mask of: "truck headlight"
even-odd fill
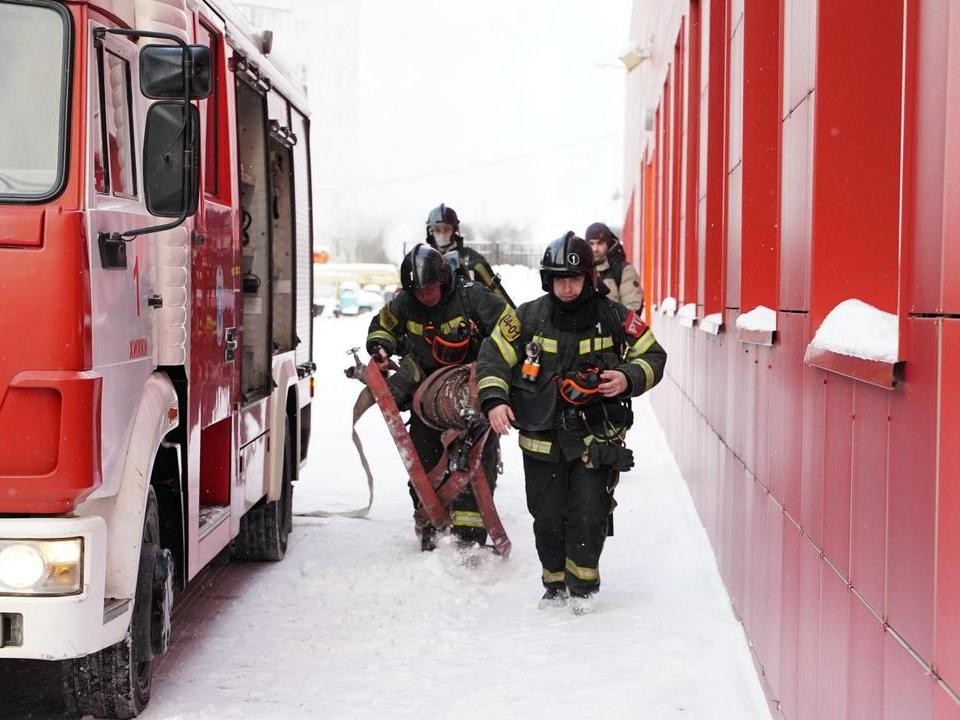
[[[82,568],[83,546],[82,537],[61,539],[40,539],[22,540],[0,539],[0,595],[66,595],[80,592],[82,585]]]

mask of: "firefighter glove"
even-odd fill
[[[609,467],[619,472],[630,470],[634,465],[633,452],[628,448],[615,445],[603,444],[594,442],[590,445],[585,453],[585,463],[589,468]]]
[[[371,357],[381,370],[385,370],[390,360],[390,352],[382,345],[378,343],[372,343],[369,348],[369,353]]]

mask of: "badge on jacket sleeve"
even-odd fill
[[[627,334],[635,338],[639,338],[648,330],[647,326],[637,312],[633,310],[629,310],[624,320],[623,326]]]

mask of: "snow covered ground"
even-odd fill
[[[359,428],[377,482],[374,506],[367,520],[297,518],[286,560],[275,564],[232,564],[216,570],[214,580],[181,611],[177,641],[159,667],[146,720],[249,718],[572,719],[768,719],[769,715],[740,626],[733,617],[708,541],[648,401],[635,401],[638,421],[630,436],[638,466],[621,478],[615,527],[601,560],[602,600],[597,614],[576,617],[561,609],[538,610],[540,571],[524,497],[520,453],[514,432],[503,441],[505,474],[499,479],[496,501],[514,549],[508,561],[483,552],[473,567],[447,542],[434,553],[421,553],[413,531],[412,510],[399,457],[375,408],[364,417]],[[351,407],[362,386],[343,377],[349,347],[363,344],[369,316],[317,320],[318,395],[315,404],[311,456],[295,491],[295,511],[351,509],[366,503],[366,485],[350,436]],[[517,300],[537,295],[539,279],[528,270],[526,288],[517,286],[524,273],[512,269],[507,287]]]

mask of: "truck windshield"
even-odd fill
[[[69,56],[69,16],[63,6],[44,0],[19,0],[15,2],[0,0],[0,46],[3,50],[3,59],[0,63],[0,97],[3,107],[0,117],[0,201],[37,201],[52,197],[60,190],[64,180],[65,139]]]

